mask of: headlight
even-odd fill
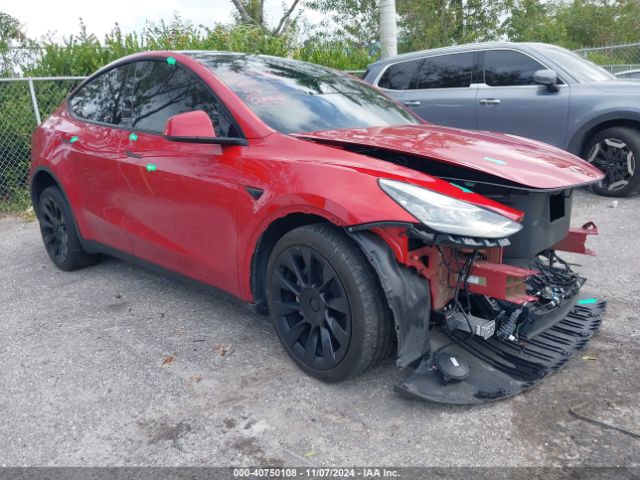
[[[507,237],[523,229],[521,225],[503,216],[475,205],[410,184],[402,182],[384,179],[380,179],[379,184],[386,193],[405,209],[425,225],[438,232],[471,237],[494,239]]]

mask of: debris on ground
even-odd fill
[[[619,203],[618,200],[613,200],[609,205],[610,208],[615,208],[617,207]]]
[[[174,362],[175,358],[175,356],[173,355],[169,355],[163,358],[162,366],[169,365],[170,365]]]
[[[222,357],[228,356],[233,351],[233,347],[222,344],[218,344],[220,345],[215,345],[214,348],[219,354]]]
[[[20,215],[22,219],[26,221],[31,222],[35,221],[37,218],[33,206],[29,206],[26,210],[23,211],[21,215]]]
[[[612,429],[630,436],[634,438],[640,438],[640,433],[627,429],[623,427],[611,424],[587,415],[579,410],[581,410],[589,404],[589,402],[585,402],[571,407],[570,406],[569,411],[572,415],[581,420],[603,428]]]
[[[595,357],[587,355],[583,355],[581,358],[582,360],[591,361],[596,361],[598,360],[597,357]]]
[[[192,375],[189,380],[188,385],[188,386],[192,386],[195,383],[200,383],[198,382],[202,381],[203,377],[198,375]]]

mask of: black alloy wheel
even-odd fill
[[[276,332],[287,354],[307,374],[324,381],[335,382],[363,373],[388,357],[394,345],[393,321],[376,273],[359,247],[340,229],[330,224],[318,223],[297,228],[284,235],[275,245],[269,259],[266,274],[266,301]]]
[[[66,260],[69,253],[69,239],[67,231],[67,223],[61,211],[60,207],[52,197],[47,197],[40,203],[40,227],[45,247],[51,258],[57,263],[62,263]]]
[[[605,174],[603,179],[591,187],[594,192],[604,196],[621,197],[627,196],[637,190],[640,183],[640,176],[637,172],[637,164],[640,157],[640,132],[630,128],[620,127],[614,127],[600,132],[592,138],[587,147],[585,159]]]
[[[311,368],[322,370],[328,370],[336,367],[343,359],[348,348],[351,335],[352,325],[351,312],[345,289],[334,268],[320,253],[306,246],[299,245],[288,248],[281,252],[275,263],[275,275],[273,280],[272,301],[273,312],[279,329],[289,351]]]
[[[41,233],[46,250],[54,264],[62,270],[69,271],[84,267],[95,263],[97,257],[86,252],[83,248],[73,220],[73,216],[64,196],[57,187],[53,186],[45,189],[41,194],[37,203],[38,209],[38,217]]]

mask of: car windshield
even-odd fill
[[[274,129],[284,133],[299,133],[320,130],[414,124],[421,123],[417,118],[375,89],[345,74],[312,64],[274,57],[190,52],[186,53],[203,64],[231,88],[261,120]]]
[[[574,53],[566,49],[554,47],[542,47],[542,53],[556,63],[560,65],[572,76],[581,83],[607,81],[617,79],[611,73]]]

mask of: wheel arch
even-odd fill
[[[264,315],[268,314],[268,309],[266,305],[265,280],[267,264],[272,251],[279,239],[289,232],[297,228],[307,225],[319,223],[333,223],[327,218],[317,214],[298,212],[294,212],[278,218],[271,222],[259,237],[252,255],[250,266],[250,287],[255,303],[257,312]]]
[[[598,132],[605,129],[615,127],[626,127],[633,128],[640,131],[640,113],[630,112],[625,114],[615,113],[611,113],[603,115],[591,120],[581,127],[578,131],[574,133],[568,146],[568,150],[575,155],[582,157],[584,153],[585,146],[589,139]]]
[[[68,199],[59,181],[51,171],[45,167],[40,167],[33,173],[30,185],[30,194],[33,207],[36,212],[38,211],[38,203],[40,196],[45,189],[51,186],[55,186],[60,189],[60,190],[68,204]]]

